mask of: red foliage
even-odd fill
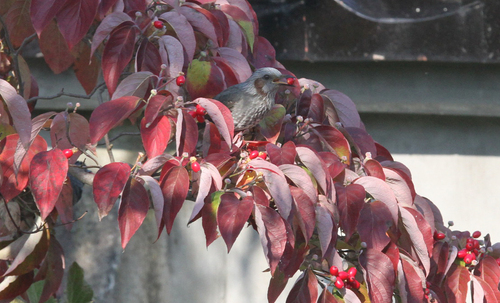
[[[439,210],[429,201],[417,195],[408,168],[393,160],[389,151],[373,140],[365,128],[351,99],[344,94],[307,79],[298,80],[277,61],[272,44],[259,35],[255,12],[245,0],[221,1],[215,5],[209,1],[151,2],[147,8],[144,1],[100,1],[96,0],[52,1],[31,0],[31,10],[24,0],[12,0],[0,5],[0,13],[11,41],[3,35],[1,59],[5,67],[0,72],[0,125],[2,129],[0,147],[2,209],[1,221],[0,264],[0,302],[24,294],[34,281],[46,280],[41,295],[42,302],[59,293],[64,263],[63,249],[52,232],[57,222],[72,223],[73,185],[67,173],[80,177],[85,173],[93,175],[93,195],[101,218],[107,215],[121,195],[118,218],[123,250],[143,222],[149,208],[153,205],[159,236],[164,229],[170,234],[178,213],[187,198],[195,200],[190,221],[201,219],[208,246],[221,234],[229,252],[247,222],[257,230],[271,273],[268,295],[270,303],[277,299],[291,277],[299,270],[303,272],[288,296],[287,302],[391,302],[394,296],[406,302],[438,301],[443,302],[464,302],[470,287],[475,301],[495,302],[499,300],[500,267],[488,236],[480,243],[481,232],[453,232],[444,226]],[[30,112],[37,97],[37,82],[24,67],[19,76],[12,67],[19,62],[23,40],[37,38],[48,66],[57,73],[72,67],[87,94],[94,93],[100,69],[110,97],[93,111],[89,120],[75,111],[49,112],[32,117]],[[235,133],[232,114],[226,105],[212,98],[225,89],[250,77],[253,69],[271,66],[289,76],[254,133]],[[138,124],[144,150],[134,163],[115,162],[105,165],[93,157],[97,144],[125,120]],[[18,224],[8,233],[3,222],[21,223],[31,226],[31,233],[22,233]],[[34,212],[17,214],[14,210],[27,203]],[[39,132],[50,131],[50,151]],[[90,166],[97,169],[94,173],[84,172]],[[33,97],[28,107],[25,98]]]

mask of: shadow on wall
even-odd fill
[[[456,154],[463,155],[500,156],[500,118],[492,117],[443,116],[431,115],[410,115],[388,114],[361,114],[362,121],[365,123],[366,129],[373,139],[384,146],[393,154],[433,154],[437,155]]]

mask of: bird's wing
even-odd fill
[[[215,99],[223,103],[228,109],[232,110],[237,103],[243,100],[246,93],[241,91],[237,86],[232,86],[222,92],[213,99]]]

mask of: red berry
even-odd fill
[[[473,243],[475,249],[479,249],[480,248],[480,244],[478,240],[474,240]]]
[[[188,113],[194,118],[198,117],[197,116],[197,115],[196,111],[189,111]]]
[[[337,279],[335,283],[334,282],[335,287],[338,287],[336,288],[340,289],[344,287],[344,283],[341,279]]]
[[[197,115],[196,118],[199,123],[204,123],[205,121],[204,117],[199,115]]]
[[[467,255],[468,251],[465,249],[461,249],[463,250],[458,251],[457,256],[458,258],[462,259]]]
[[[249,157],[250,159],[254,159],[258,157],[259,155],[259,151],[255,150],[254,150],[250,152]]]
[[[196,161],[191,163],[191,168],[195,173],[200,171],[201,167],[199,163]]]
[[[347,272],[343,271],[340,271],[338,275],[338,278],[342,280],[344,280],[348,279],[349,276]]]
[[[154,21],[153,24],[153,26],[158,29],[162,29],[163,27],[163,22],[156,20],[158,21]]]
[[[466,243],[466,248],[468,251],[472,251],[474,248],[474,244],[472,243]]]
[[[331,266],[329,272],[330,270],[330,274],[333,276],[338,276],[339,272],[339,269],[335,266]]]
[[[481,232],[479,231],[475,231],[472,235],[473,238],[479,238],[481,236]]]
[[[295,79],[296,78],[291,77],[289,78],[287,78],[287,84],[290,85],[294,85]]]
[[[356,280],[355,276],[349,276],[348,281],[348,282],[352,284],[352,282],[353,284],[355,280],[356,282]]]
[[[497,263],[500,267],[500,258],[499,258],[497,259],[496,260]]]
[[[72,157],[74,153],[72,149],[66,149],[62,151],[64,152],[63,153],[65,157],[69,159],[70,158]]]
[[[196,113],[201,116],[204,116],[206,112],[204,108],[201,105],[197,104],[196,107]]]
[[[465,259],[463,259],[466,264],[470,264],[472,261],[476,259],[476,257],[474,253],[469,253],[471,254],[467,254],[464,258]]]
[[[354,280],[351,284],[353,288],[358,289],[360,288],[360,282],[356,280]]]
[[[263,152],[259,152],[258,158],[259,157],[262,159],[266,160],[267,156],[267,153]]]
[[[349,268],[348,272],[347,272],[350,278],[351,277],[355,277],[357,273],[357,271],[356,267],[353,267]]]
[[[466,243],[473,243],[474,239],[470,238],[467,238],[466,241]]]
[[[186,79],[184,75],[180,75],[176,78],[176,82],[177,86],[181,86],[185,83]]]
[[[440,232],[436,232],[434,235],[434,239],[437,240],[441,240],[445,239],[446,235],[444,233]]]

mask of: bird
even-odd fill
[[[276,93],[281,86],[293,86],[293,81],[289,81],[289,78],[295,78],[290,76],[282,74],[278,69],[267,67],[258,69],[244,82],[229,87],[214,97],[214,99],[219,101],[225,105],[231,111],[234,123],[234,131],[243,131],[255,127],[270,109],[274,106]]]

